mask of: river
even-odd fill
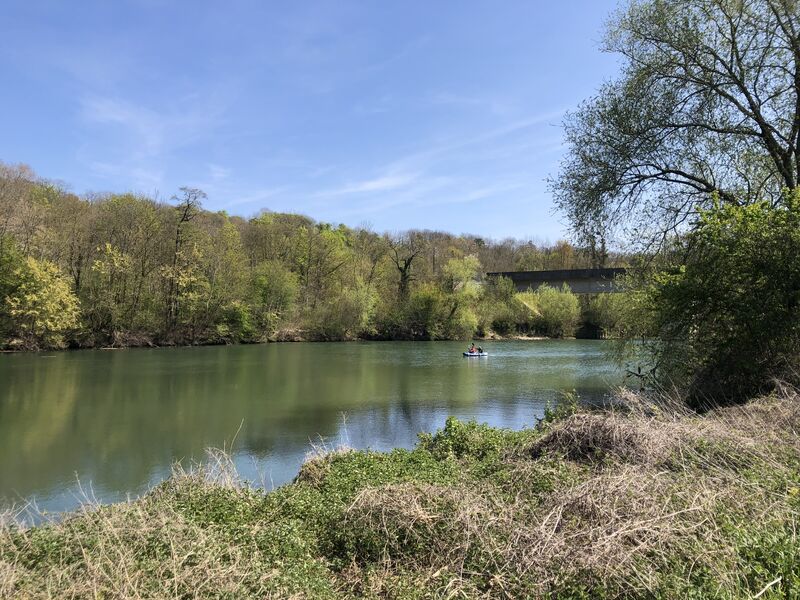
[[[186,466],[203,458],[206,447],[232,447],[235,465],[246,479],[269,488],[291,481],[311,446],[385,449],[414,446],[418,433],[440,428],[449,414],[513,429],[534,424],[548,403],[565,391],[576,390],[583,399],[595,402],[621,381],[621,374],[607,355],[608,342],[593,340],[553,340],[486,343],[489,358],[463,358],[463,342],[294,343],[241,346],[90,351],[0,355],[0,506],[19,505],[33,499],[40,510],[51,512],[75,509],[86,497],[109,503],[139,494],[167,476],[176,460]]]

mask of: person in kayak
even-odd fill
[[[474,343],[471,343],[471,345],[468,350],[469,353],[472,354],[476,353],[477,351]]]

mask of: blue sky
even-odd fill
[[[365,1],[298,2],[42,1],[5,0],[0,15],[0,161],[25,163],[75,192],[138,191],[168,199],[181,186],[200,187],[209,195],[204,207],[250,217],[261,209],[304,213],[318,220],[355,225],[368,224],[380,232],[422,227],[499,238],[510,236],[552,241],[566,234],[562,217],[554,213],[544,179],[555,173],[564,150],[560,125],[564,112],[574,108],[616,73],[616,58],[599,52],[602,27],[616,3],[609,0],[393,2]]]

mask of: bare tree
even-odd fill
[[[419,232],[411,231],[399,235],[389,236],[386,238],[390,249],[389,255],[398,272],[399,277],[398,282],[398,296],[401,301],[408,298],[410,284],[413,279],[412,267],[415,261],[421,254],[425,247],[424,238]]]

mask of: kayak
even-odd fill
[[[478,353],[478,352],[473,353],[467,352],[463,352],[463,356],[468,357],[483,357],[488,356],[487,352]]]

